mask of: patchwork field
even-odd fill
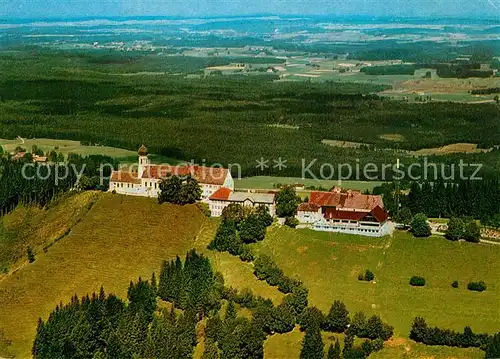
[[[19,359],[29,357],[38,317],[46,317],[60,301],[67,302],[75,293],[82,295],[98,290],[101,284],[110,292],[125,296],[128,284],[131,280],[141,276],[149,278],[152,272],[158,269],[162,261],[178,255],[183,255],[191,248],[205,218],[195,206],[182,207],[166,205],[158,205],[154,200],[145,198],[134,198],[108,194],[101,194],[95,205],[82,221],[73,227],[70,234],[49,249],[46,253],[42,252],[37,255],[36,261],[0,282],[0,352],[0,356],[16,355]]]

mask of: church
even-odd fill
[[[218,167],[209,167],[194,165],[170,166],[172,165],[154,165],[150,163],[149,155],[147,147],[143,145],[138,149],[138,165],[136,165],[137,171],[131,169],[114,171],[112,173],[110,179],[109,191],[121,194],[148,197],[157,197],[160,191],[159,185],[162,179],[170,175],[183,176],[191,175],[199,184],[202,190],[202,201],[208,201],[208,198],[221,188],[226,188],[234,191],[234,182],[229,170]]]

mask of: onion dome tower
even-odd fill
[[[138,178],[141,178],[146,167],[150,165],[150,162],[148,156],[148,151],[147,147],[143,144],[142,144],[138,151],[138,157],[139,161],[138,164]]]

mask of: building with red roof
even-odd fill
[[[208,203],[212,216],[217,217],[221,216],[222,210],[231,204],[239,204],[246,207],[255,208],[262,205],[262,206],[266,207],[270,215],[274,218],[275,212],[275,193],[243,192],[238,192],[228,188],[223,187],[219,189],[208,198]]]
[[[384,207],[382,197],[377,195],[370,195],[362,194],[357,191],[346,191],[344,192],[337,189],[330,192],[322,192],[320,191],[312,192],[308,203],[303,203],[298,207],[297,218],[301,223],[308,225],[313,229],[317,230],[356,234],[379,237],[389,234],[390,228],[388,221],[388,215]]]
[[[155,165],[150,163],[148,149],[143,144],[138,151],[138,164],[112,172],[110,180],[110,186],[109,190],[118,193],[129,195],[152,197],[157,197],[160,191],[159,184],[165,178],[172,175],[183,177],[190,176],[197,180],[202,190],[202,200],[207,201],[212,194],[221,188],[234,189],[234,181],[228,169],[217,167],[208,167],[189,164],[177,166],[167,165]]]

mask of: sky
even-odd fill
[[[484,17],[500,19],[500,0],[250,0],[97,0],[0,0],[0,20],[11,18],[67,18],[90,17],[133,16],[170,16],[193,17],[228,16],[261,14],[306,15],[326,15],[345,16],[358,15],[379,17],[383,16],[406,17],[465,17],[469,18]]]

